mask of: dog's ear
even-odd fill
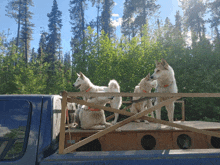
[[[81,71],[79,74],[82,79],[86,78],[85,77],[85,76]]]
[[[162,61],[162,65],[163,65],[165,69],[168,69],[168,64],[165,59],[160,60]]]
[[[77,73],[77,76],[80,77],[80,74]]]
[[[160,64],[161,63],[157,61],[159,60],[155,60],[155,62],[156,66]]]
[[[157,84],[157,80],[155,80],[151,82],[152,88],[156,88]]]
[[[150,77],[150,73],[144,78],[148,80]]]

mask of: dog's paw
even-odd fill
[[[112,124],[108,122],[106,122],[105,125],[106,128],[110,127],[111,125],[112,127]]]
[[[149,121],[145,120],[145,122],[144,120],[145,124],[149,124]]]
[[[161,130],[161,124],[156,124],[156,128],[157,130]]]
[[[118,122],[115,122],[114,120],[110,123],[113,125],[114,125]]]

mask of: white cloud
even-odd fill
[[[122,24],[122,18],[117,18],[119,19],[113,20],[111,18],[111,22],[112,26],[117,27],[117,26],[121,26]]]
[[[114,17],[119,17],[119,14],[111,14],[113,18]]]
[[[185,40],[188,47],[189,45],[189,48],[192,44],[192,42],[191,31],[188,31],[185,35]],[[206,34],[206,37],[212,44],[213,40],[212,42],[212,37],[210,35]],[[199,37],[197,40],[198,43],[199,39]]]
[[[183,4],[179,1],[181,0],[176,0],[178,1],[178,5],[181,6]],[[205,3],[209,0],[202,0],[203,2],[204,3]],[[187,2],[186,0],[185,1]],[[189,3],[190,2],[188,2],[188,3]]]

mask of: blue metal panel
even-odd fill
[[[46,157],[47,157],[52,154],[58,149],[58,145],[59,145],[58,139],[53,141],[52,137],[53,123],[53,104],[54,95],[45,97],[43,97],[42,110],[41,124],[40,131],[39,142],[38,157],[38,161],[40,161]]]
[[[36,159],[38,143],[39,128],[40,124],[41,108],[42,100],[42,96],[34,95],[0,95],[0,99],[10,100],[11,99],[22,100],[26,100],[30,102],[32,110],[30,126],[30,131],[28,139],[28,145],[26,151],[24,155],[21,159],[14,161],[1,161],[0,164],[3,165],[10,165],[8,164],[15,165],[13,164],[19,165],[30,164],[28,165],[34,164],[36,163]]]
[[[80,165],[81,164],[85,165],[90,164],[110,164],[114,165],[118,164],[123,165],[123,164],[127,165],[132,164],[151,164],[156,165],[167,164],[171,165],[191,164],[220,164],[220,160],[219,149],[213,150],[176,150],[168,150],[138,151],[120,151],[98,152],[79,152],[63,155],[55,154],[47,158],[39,164],[44,165],[61,164],[63,165],[76,164]]]
[[[50,97],[45,97],[43,98],[42,111],[41,125],[40,129],[39,144],[39,154],[43,154],[43,151],[47,149],[50,145],[52,140],[52,125],[51,120],[52,104],[52,98]]]

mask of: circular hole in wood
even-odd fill
[[[154,149],[154,148],[156,145],[156,140],[153,136],[149,135],[146,135],[142,137],[141,142],[142,147],[146,150],[150,150]]]
[[[211,139],[211,145],[215,148],[220,148],[220,138],[212,136]]]
[[[96,139],[92,141],[76,149],[76,151],[101,151],[101,145],[98,139]],[[83,137],[79,140],[82,140],[86,138],[87,137]]]
[[[184,134],[182,134],[178,136],[177,139],[177,145],[178,145],[180,149],[187,149],[191,147],[191,139],[188,135]]]

